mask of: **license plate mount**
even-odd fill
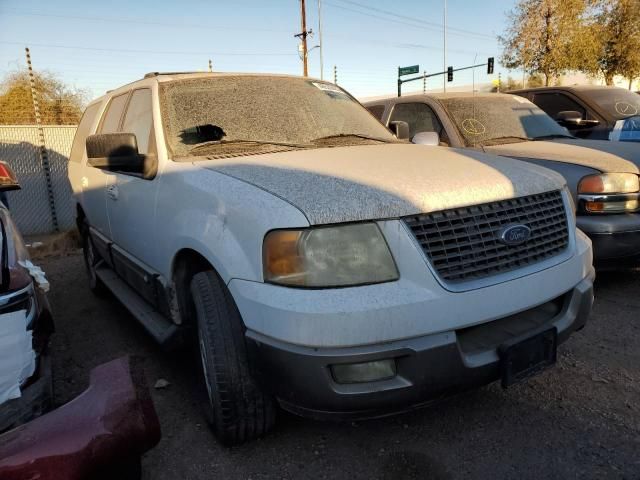
[[[497,349],[500,359],[501,381],[503,388],[519,383],[554,365],[557,359],[557,329],[553,327],[523,339],[517,339],[502,345]]]

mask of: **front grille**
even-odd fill
[[[439,276],[445,281],[458,282],[483,278],[529,265],[558,254],[567,248],[569,238],[566,214],[561,191],[544,193],[468,207],[458,208],[404,218]],[[525,243],[520,245],[506,245],[499,241],[499,231],[510,224],[522,224],[531,228],[531,235]]]

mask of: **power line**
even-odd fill
[[[69,49],[93,51],[128,53],[166,54],[187,55],[205,55],[228,56],[296,56],[296,54],[266,52],[241,52],[227,53],[207,51],[164,51],[144,50],[124,49],[102,48],[66,45],[44,44],[37,43],[26,41],[20,42],[0,41],[0,44],[17,45],[21,46],[27,44],[44,48],[52,48]]]
[[[237,30],[240,28],[227,25],[195,24],[190,24],[171,22],[162,22],[143,20],[126,17],[114,18],[116,17],[95,17],[89,16],[67,15],[48,13],[24,12],[4,10],[3,15],[23,16],[66,19],[115,23],[127,23],[131,24],[168,27],[177,28],[196,28],[209,30],[214,29]],[[285,30],[281,30],[262,28],[255,28],[251,27],[251,31],[259,31],[285,33]]]
[[[396,17],[400,17],[400,19],[389,18],[340,5],[327,0],[324,2],[333,7],[389,22],[403,25],[424,30],[432,30],[443,31],[443,26],[436,23],[414,19],[383,10],[349,1],[346,3],[357,5],[361,8],[363,8]],[[467,30],[449,28],[448,32],[455,35],[468,37],[470,36],[477,37],[488,40],[490,39],[495,41],[495,36],[484,34]],[[409,18],[409,21],[402,19]],[[337,0],[345,2],[347,0]]]

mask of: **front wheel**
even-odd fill
[[[225,445],[235,445],[257,438],[270,430],[275,422],[275,407],[273,399],[261,389],[252,377],[247,352],[242,321],[238,310],[229,291],[216,273],[212,271],[205,271],[195,275],[191,283],[191,293],[195,308],[197,319],[199,349],[208,396],[209,417],[216,437]]]
[[[89,279],[89,288],[97,295],[102,296],[107,292],[107,288],[97,275],[96,272],[96,266],[101,260],[99,256],[95,251],[92,239],[91,239],[88,227],[84,228],[82,233],[83,251],[85,265]]]

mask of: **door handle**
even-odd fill
[[[111,199],[115,201],[118,200],[118,186],[116,185],[111,185],[107,187],[107,194]]]

